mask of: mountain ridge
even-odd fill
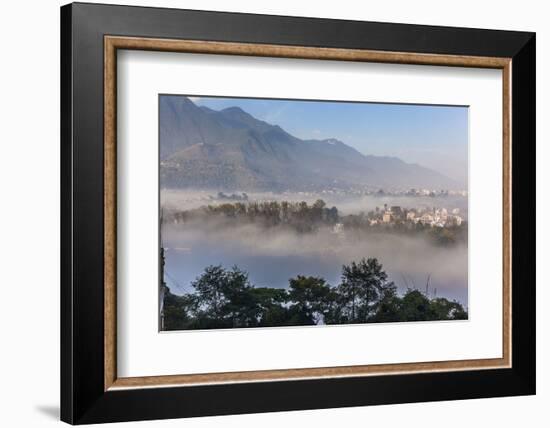
[[[459,185],[451,179],[437,172],[416,164],[409,164],[396,157],[365,155],[335,138],[302,140],[292,135],[279,126],[258,119],[239,107],[229,107],[219,111],[194,104],[189,98],[182,96],[161,96],[160,101],[160,134],[161,186],[165,188],[191,188],[252,191],[319,190],[334,188],[348,189],[358,187],[456,189]]]

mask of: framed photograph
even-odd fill
[[[76,3],[61,7],[61,190],[62,194],[61,373],[61,418],[75,424],[535,394],[535,37],[532,33]]]

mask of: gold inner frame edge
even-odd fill
[[[104,41],[104,390],[231,383],[348,377],[505,368],[511,367],[511,268],[511,186],[512,182],[511,159],[511,58],[414,53],[282,45],[129,37],[105,36]],[[117,378],[116,355],[117,329],[116,318],[116,229],[117,225],[116,210],[116,123],[117,49],[251,56],[367,62],[485,68],[501,69],[503,84],[503,319],[502,327],[503,339],[502,358],[428,362],[286,369],[253,371]]]

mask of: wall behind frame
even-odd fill
[[[2,422],[9,427],[59,427],[59,202],[59,6],[67,2],[55,0],[32,0],[25,2],[9,2],[2,10],[2,34],[4,54],[10,67],[2,67],[0,84],[2,123],[0,127],[0,175],[2,208],[0,212],[0,249],[3,262],[0,271],[0,322],[5,352],[0,356],[0,375],[3,381],[1,397],[4,401]],[[541,284],[550,283],[549,253],[544,243],[550,241],[550,224],[541,220],[550,208],[550,199],[540,183],[550,182],[550,170],[542,167],[550,162],[550,149],[541,142],[550,140],[550,127],[543,119],[550,115],[549,103],[550,85],[547,79],[537,81],[538,153],[538,291],[538,396],[311,411],[150,422],[128,423],[124,427],[146,426],[198,428],[221,427],[241,428],[256,427],[306,426],[327,427],[367,424],[380,425],[391,421],[392,426],[438,427],[443,420],[447,427],[466,427],[485,423],[502,428],[522,426],[527,422],[539,427],[548,417],[544,405],[550,402],[550,367],[540,364],[550,356],[550,311],[544,310],[544,302],[550,301],[550,291]],[[297,1],[256,2],[249,0],[178,0],[116,1],[102,0],[107,3],[188,8],[274,14],[503,29],[537,31],[537,76],[550,75],[550,66],[546,52],[550,52],[550,34],[543,2],[528,0],[522,2],[465,0],[453,7],[442,7],[440,1],[433,0],[377,2],[337,1]]]

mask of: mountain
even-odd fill
[[[160,101],[160,132],[161,186],[165,188],[186,188],[251,191],[318,190],[333,188],[348,189],[352,187],[365,186],[391,188],[416,188],[451,189],[459,187],[454,181],[434,171],[415,164],[408,164],[395,157],[366,156],[337,139],[313,140],[302,140],[288,133],[280,127],[257,119],[237,106],[218,111],[195,105],[189,98],[181,96],[161,96]]]

